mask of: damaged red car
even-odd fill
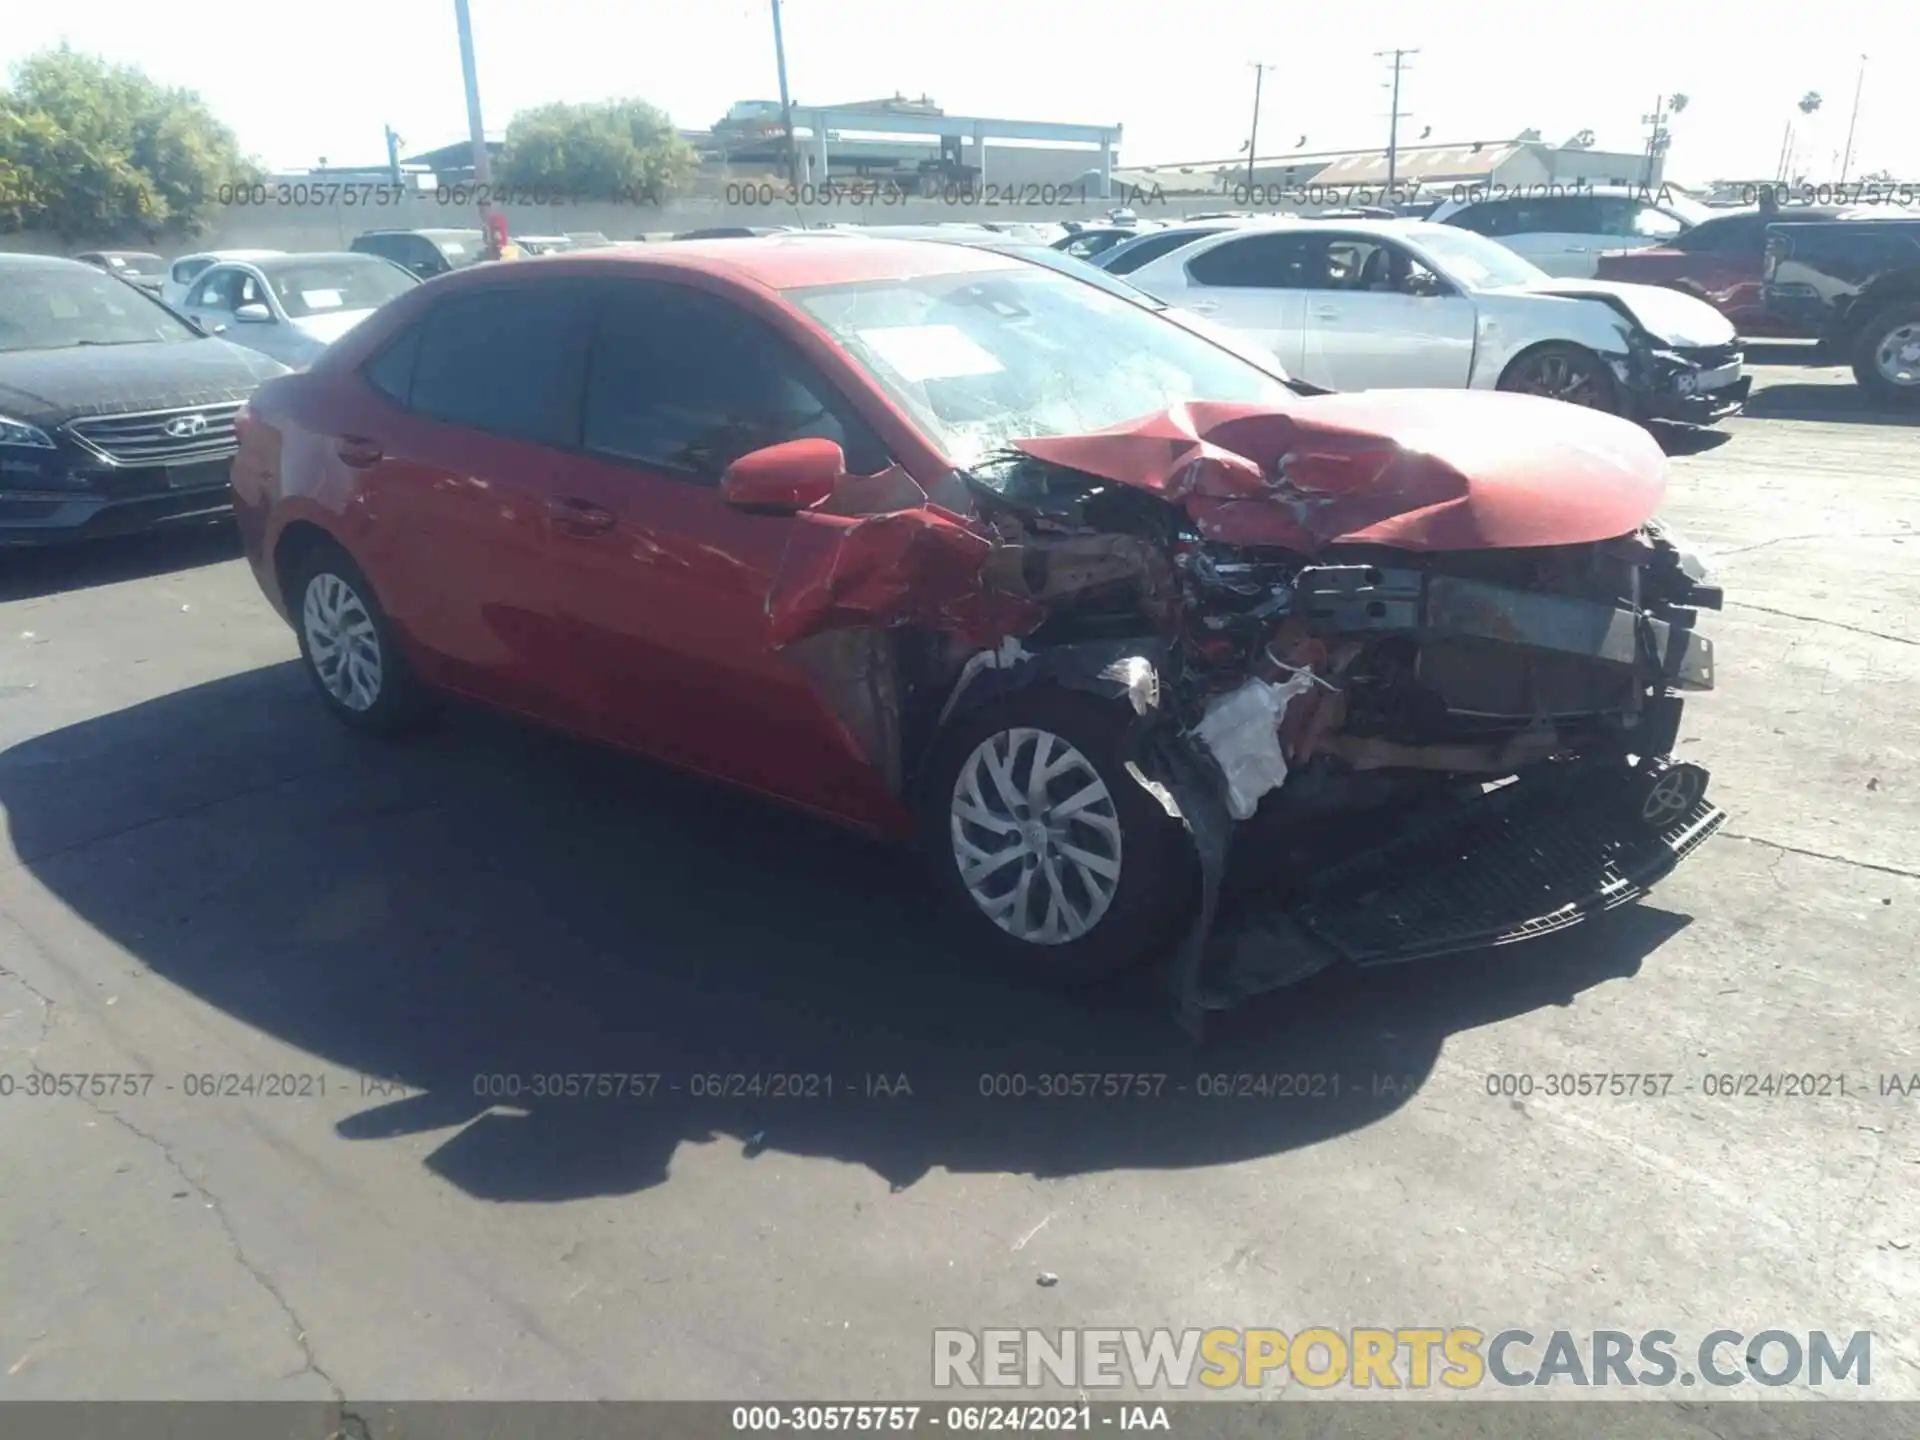
[[[506,708],[924,848],[958,925],[1031,972],[1084,981],[1156,958],[1189,1019],[1338,962],[1400,962],[1545,934],[1639,896],[1721,823],[1702,768],[1672,761],[1685,693],[1713,688],[1713,650],[1694,622],[1721,600],[1696,558],[1656,520],[1667,464],[1653,440],[1631,423],[1546,399],[1501,393],[1310,393],[1146,309],[1065,275],[990,252],[915,242],[791,236],[560,256],[444,276],[391,302],[302,373],[262,385],[243,416],[233,482],[249,559],[267,597],[291,623],[318,695],[346,723],[382,733],[416,722],[444,692]]]

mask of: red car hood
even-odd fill
[[[1040,460],[1156,494],[1183,508],[1203,535],[1228,545],[1285,547],[1309,555],[1332,543],[1370,543],[1417,551],[1542,547],[1593,542],[1628,533],[1652,517],[1664,493],[1668,468],[1663,453],[1644,429],[1614,417],[1547,399],[1494,392],[1380,391],[1313,397],[1286,409],[1204,403],[1184,405],[1090,434],[1022,440],[1017,448]],[[862,517],[830,499],[803,519],[769,601],[773,644],[783,645],[818,631],[852,626],[931,625],[986,643],[1033,628],[1043,616],[1034,606],[987,593],[979,577],[993,543],[966,518],[928,505]]]

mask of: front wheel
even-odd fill
[[[1619,389],[1605,361],[1594,352],[1570,343],[1555,342],[1541,345],[1518,356],[1499,379],[1499,390],[1538,395],[1614,414],[1622,413]]]
[[[1920,406],[1920,304],[1895,305],[1869,318],[1859,337],[1852,366],[1857,382],[1877,399],[1907,407]]]
[[[1193,871],[1180,827],[1128,772],[1124,745],[1132,715],[1124,704],[1050,687],[1037,687],[966,715],[937,740],[924,774],[920,803],[921,839],[946,908],[968,943],[1024,976],[1069,985],[1093,983],[1127,969],[1167,937]]]

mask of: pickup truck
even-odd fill
[[[1858,383],[1877,398],[1904,407],[1920,408],[1920,219],[1877,218],[1813,223],[1774,222],[1768,226],[1763,278],[1766,309],[1819,338],[1825,351],[1851,365]]]

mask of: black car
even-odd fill
[[[109,251],[105,252],[85,252],[73,257],[79,261],[114,275],[156,295],[160,294],[166,275],[166,263],[159,255],[148,252],[126,251]]]
[[[235,417],[259,383],[288,370],[266,356],[207,335],[149,295],[76,260],[0,253],[0,547],[93,538],[219,515],[231,507],[229,473],[236,447]]]
[[[1879,400],[1920,410],[1920,220],[1888,217],[1805,223],[1794,218],[1768,224],[1763,269],[1763,300],[1769,313],[1821,340],[1823,350],[1840,362],[1850,364],[1858,383]]]
[[[477,229],[418,229],[414,230],[380,230],[365,232],[351,240],[348,248],[353,252],[373,255],[390,260],[425,280],[477,262],[485,250],[487,242],[484,233]]]

